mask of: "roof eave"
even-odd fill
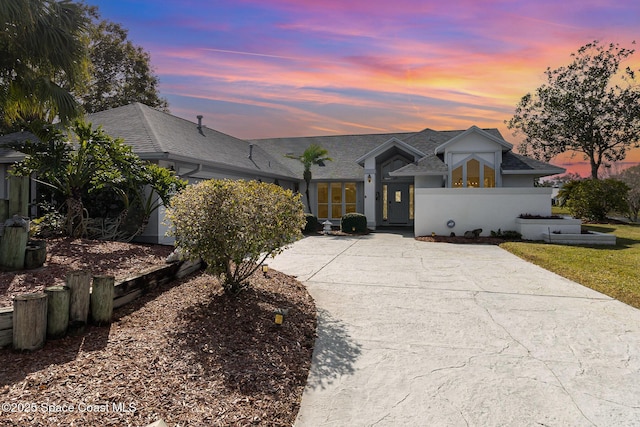
[[[566,169],[562,168],[554,168],[552,169],[516,170],[503,170],[500,172],[504,175],[535,175],[544,176],[558,174],[566,172]]]

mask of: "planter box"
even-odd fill
[[[616,236],[612,234],[601,233],[592,231],[586,234],[545,234],[543,238],[544,242],[571,245],[616,245]]]
[[[568,218],[556,219],[532,219],[516,218],[516,224],[517,230],[522,234],[522,238],[526,240],[543,240],[545,236],[555,233],[580,235],[581,231],[581,220]]]

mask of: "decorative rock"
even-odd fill
[[[475,229],[471,231],[467,231],[464,233],[464,237],[470,239],[479,237],[483,230],[481,229]]]

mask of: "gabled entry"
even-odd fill
[[[365,213],[367,217],[368,227],[373,228],[381,226],[409,226],[413,224],[413,204],[414,177],[394,177],[390,173],[416,161],[426,155],[424,153],[396,138],[392,138],[358,159],[358,163],[365,166]]]

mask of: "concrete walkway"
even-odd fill
[[[623,426],[640,425],[640,311],[523,261],[496,246],[417,242],[410,235],[376,233],[361,237],[314,236],[303,239],[268,263],[272,268],[294,275],[307,285],[319,311],[318,337],[311,370],[296,426]]]

